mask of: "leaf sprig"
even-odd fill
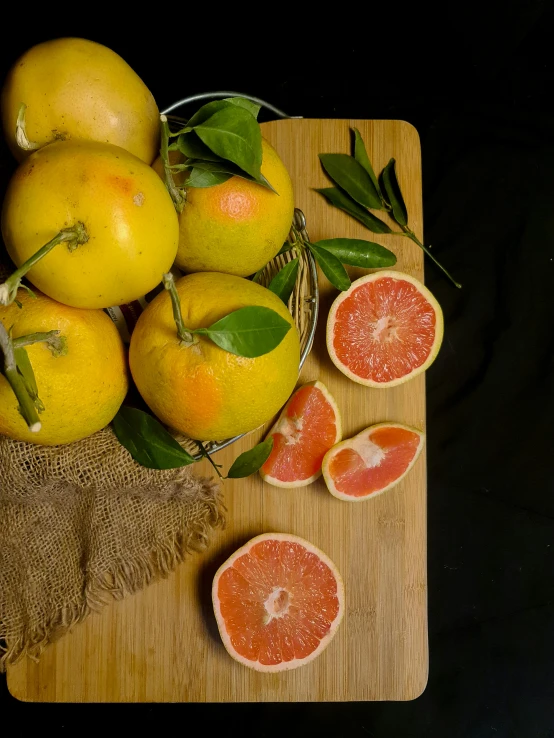
[[[170,131],[168,120],[165,115],[160,116],[162,131],[160,152],[164,166],[165,182],[178,212],[182,211],[186,201],[186,187],[205,188],[221,184],[233,176],[239,176],[275,191],[261,172],[262,156],[262,140],[261,131],[257,118],[260,106],[245,98],[233,97],[206,103],[187,121],[186,125],[174,132]],[[184,187],[177,187],[173,179],[173,173],[188,172]],[[184,163],[170,164],[169,151],[178,151],[184,156]]]
[[[140,409],[128,406],[122,406],[112,422],[114,432],[119,441],[129,452],[133,459],[146,468],[162,470],[180,468],[196,462],[197,458],[188,453],[160,422],[150,414]],[[239,455],[232,464],[226,476],[221,475],[220,466],[215,463],[201,442],[196,441],[200,454],[210,462],[221,479],[232,478],[244,478],[256,472],[265,462],[273,449],[273,436]]]
[[[298,254],[307,249],[312,255],[324,274],[334,287],[343,291],[348,290],[351,285],[351,280],[343,265],[348,265],[371,269],[394,266],[396,262],[395,254],[379,244],[361,239],[339,238],[325,239],[315,242],[309,241],[303,234],[293,227],[291,234],[291,242],[287,242],[279,253],[291,250]],[[270,290],[274,292],[287,304],[296,281],[299,267],[298,257],[289,262],[277,273],[268,286]],[[260,269],[254,276],[253,280],[258,281],[264,269]]]
[[[419,246],[456,287],[462,287],[439,262],[408,225],[408,212],[404,201],[395,170],[395,158],[391,159],[378,177],[374,171],[361,135],[358,129],[354,128],[354,155],[325,153],[318,156],[324,170],[336,187],[315,189],[326,198],[330,204],[356,219],[372,232],[380,234],[393,234],[406,236]],[[393,231],[386,223],[371,212],[371,210],[383,210],[400,226],[400,231]]]

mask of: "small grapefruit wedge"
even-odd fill
[[[218,570],[213,581],[212,596],[215,615],[223,644],[231,656],[242,664],[257,671],[272,672],[294,669],[312,661],[329,645],[342,619],[344,611],[344,586],[340,575],[332,561],[321,551],[310,543],[294,535],[267,533],[254,538],[233,554]]]
[[[399,424],[389,423],[381,423],[367,428],[357,435],[334,446],[324,457],[322,468],[325,481],[331,494],[342,500],[359,501],[379,495],[395,486],[404,478],[415,463],[423,447],[425,435],[419,430]]]
[[[426,370],[434,360],[440,348],[443,335],[443,316],[440,306],[434,297],[424,285],[410,275],[394,271],[381,271],[363,277],[353,282],[350,288],[337,297],[330,309],[327,326],[327,347],[332,361],[344,374],[356,382],[371,387],[390,387],[403,383]]]
[[[341,424],[339,411],[335,401],[325,385],[318,380],[306,384],[297,389],[284,407],[279,418],[269,432],[268,436],[273,436],[274,442],[272,452],[260,470],[260,474],[265,481],[275,486],[288,488],[309,485],[321,475],[321,465],[325,453],[341,439]]]

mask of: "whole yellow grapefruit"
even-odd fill
[[[18,267],[63,229],[82,223],[89,239],[72,250],[64,243],[59,244],[28,272],[28,278],[40,290],[55,300],[74,307],[104,308],[129,302],[146,294],[161,282],[163,273],[169,270],[175,258],[178,242],[178,218],[167,190],[150,166],[120,147],[91,141],[67,141],[50,144],[35,152],[21,163],[10,181],[2,208],[2,234],[9,254]]]
[[[103,45],[82,38],[62,38],[38,44],[29,49],[15,62],[6,79],[1,96],[2,120],[7,141],[14,155],[20,161],[32,151],[21,147],[15,138],[19,111],[22,104],[27,105],[24,114],[25,133],[32,146],[39,148],[56,140],[81,139],[112,143],[129,151],[147,163],[152,164],[159,147],[159,112],[153,96],[134,70],[116,53]]]
[[[299,366],[299,337],[291,316],[285,305],[275,294],[255,283],[235,276],[215,273],[199,273],[185,276],[176,282],[185,326],[191,330],[209,326],[226,315],[243,307],[255,305],[271,308],[290,323],[292,327],[275,350],[256,358],[241,357],[221,349],[205,336],[197,336],[197,342],[189,346],[182,345],[177,335],[169,293],[163,292],[150,303],[139,319],[132,335],[130,349],[130,365],[133,378],[143,398],[158,418],[169,426],[196,440],[220,440],[253,430],[269,420],[288,399],[297,381]]]
[[[180,234],[176,264],[186,272],[216,271],[244,277],[255,273],[276,255],[287,238],[292,224],[294,209],[294,197],[292,184],[288,171],[277,153],[267,140],[262,138],[262,151],[263,155],[261,171],[276,192],[254,182],[235,176],[220,185],[206,188],[186,188],[186,203],[179,218]],[[156,171],[162,173],[161,163],[159,159],[153,164]]]
[[[40,332],[59,330],[65,347],[60,355],[55,355],[44,342],[27,346],[26,350],[35,376],[39,397],[45,408],[39,415],[42,427],[38,433],[31,432],[18,410],[18,402],[6,378],[0,374],[0,433],[14,439],[46,445],[66,444],[88,436],[109,424],[120,407],[128,388],[128,377],[125,348],[116,327],[102,310],[83,310],[62,305],[39,293],[35,300],[21,289],[17,297],[23,308],[12,305],[0,308],[0,319],[7,331],[13,326],[12,337],[16,338]]]

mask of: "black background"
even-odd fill
[[[292,114],[306,117],[399,118],[413,123],[420,133],[423,155],[425,236],[437,255],[464,284],[458,292],[428,263],[425,280],[443,307],[446,323],[445,341],[439,357],[428,373],[428,536],[430,675],[427,691],[414,702],[280,705],[32,705],[14,701],[0,676],[0,724],[13,735],[27,735],[32,729],[81,730],[83,723],[109,733],[117,717],[130,730],[171,730],[265,736],[286,734],[412,738],[554,738],[554,566],[553,403],[554,289],[554,12],[550,3],[533,1],[445,7],[434,16],[420,5],[407,16],[395,6],[363,12],[344,7],[313,10],[313,22],[301,21],[283,8],[247,10],[232,7],[228,19],[214,5],[203,15],[177,6],[117,25],[98,10],[85,21],[66,21],[63,13],[19,29],[3,27],[0,60],[2,78],[17,55],[36,42],[62,35],[84,36],[110,46],[127,60],[153,91],[160,108],[193,93],[225,89],[259,95]],[[2,173],[13,165],[7,151],[1,149]],[[340,25],[332,17],[339,14],[346,18]]]

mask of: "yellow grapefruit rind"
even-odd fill
[[[340,412],[337,403],[325,385],[321,381],[317,380],[300,385],[291,396],[282,410],[278,418],[266,436],[266,439],[273,433],[284,414],[295,393],[303,387],[309,386],[313,386],[320,390],[324,395],[327,401],[334,411],[336,426],[336,436],[334,444],[338,443],[342,436],[342,425]],[[270,475],[266,475],[261,467],[259,471],[260,475],[264,481],[276,487],[285,488],[294,488],[307,486],[315,481],[320,477],[322,473],[321,469],[315,474],[310,477],[303,480],[284,482]]]
[[[326,335],[326,340],[329,356],[337,368],[350,379],[365,386],[376,388],[386,388],[396,386],[405,382],[426,371],[435,359],[440,349],[443,337],[444,327],[443,313],[439,303],[423,283],[410,275],[402,272],[390,270],[384,270],[364,276],[353,282],[350,288],[338,296],[332,304],[328,317]],[[376,382],[370,379],[365,379],[356,375],[337,358],[333,343],[334,328],[336,312],[341,303],[359,286],[371,281],[376,281],[385,277],[408,281],[418,289],[432,306],[436,314],[435,336],[434,343],[427,359],[423,364],[404,376],[387,382]]]
[[[325,482],[330,493],[337,498],[344,501],[353,502],[359,502],[374,498],[380,495],[398,485],[410,471],[416,462],[423,448],[425,440],[425,433],[413,427],[397,423],[390,423],[384,422],[367,427],[354,437],[345,440],[335,445],[325,456],[322,463],[322,471]],[[394,481],[382,489],[363,496],[356,496],[344,494],[336,489],[334,482],[329,473],[329,463],[333,456],[339,451],[344,448],[351,448],[351,441],[376,429],[382,427],[401,428],[415,433],[419,436],[420,441],[414,457],[403,474]]]
[[[326,554],[309,542],[296,535],[276,533],[267,533],[255,537],[249,541],[224,562],[215,575],[212,587],[212,600],[218,628],[223,644],[231,657],[248,668],[264,673],[287,671],[300,667],[312,661],[324,651],[332,640],[344,616],[345,604],[345,593],[343,580],[336,566]],[[236,652],[227,633],[224,619],[221,612],[217,590],[220,577],[233,563],[236,559],[245,554],[255,545],[264,540],[290,541],[299,544],[319,557],[331,570],[335,578],[337,586],[337,597],[339,604],[339,610],[335,619],[332,624],[328,634],[321,640],[319,645],[310,655],[303,659],[298,659],[274,665],[265,665],[248,660]]]

